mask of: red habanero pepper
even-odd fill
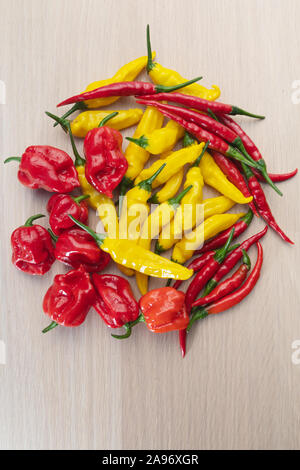
[[[112,84],[97,88],[93,90],[73,96],[63,101],[57,105],[57,107],[89,100],[94,99],[117,96],[129,96],[150,94],[150,95],[162,92],[166,92],[168,93],[185,87],[200,80],[203,77],[197,77],[197,78],[190,80],[172,87],[160,85],[154,85],[148,82],[137,81],[112,83]]]
[[[108,274],[102,275],[94,274],[92,277],[93,283],[96,289],[97,297],[93,305],[94,308],[104,321],[110,328],[119,328],[130,322],[135,321],[139,314],[139,307],[128,281],[120,276]]]
[[[247,252],[243,249],[243,264],[241,264],[234,274],[221,283],[209,294],[196,300],[192,305],[193,309],[195,307],[206,305],[216,301],[227,295],[235,290],[240,287],[245,280],[248,272],[251,268],[251,262]]]
[[[72,159],[67,153],[57,148],[50,146],[30,146],[25,151],[21,157],[10,157],[5,160],[4,163],[15,160],[20,162],[18,173],[18,180],[24,185],[32,189],[43,189],[50,192],[65,193],[71,192],[76,188],[80,186],[77,173]]]
[[[160,110],[163,110],[171,112],[184,119],[187,121],[192,122],[200,126],[210,132],[218,136],[237,148],[248,158],[250,158],[246,151],[241,139],[237,134],[225,125],[209,116],[205,115],[189,109],[171,105],[163,104],[160,103],[159,106],[156,102],[146,101],[142,99],[136,101],[140,104],[144,104],[147,106],[154,106],[158,105]]]
[[[211,111],[216,114],[244,115],[260,119],[264,119],[264,116],[262,116],[250,113],[238,107],[231,105],[226,104],[216,101],[211,101],[198,97],[177,93],[167,94],[169,93],[160,93],[156,94],[150,94],[142,97],[146,100],[163,101],[169,101],[174,103],[181,104],[190,108],[205,112]]]
[[[101,122],[98,128],[91,129],[87,134],[84,141],[84,151],[86,159],[85,172],[87,180],[95,189],[111,198],[113,197],[112,191],[117,187],[123,178],[128,168],[128,163],[122,151],[122,143],[123,139],[120,132],[104,125],[108,120],[117,114],[117,111],[105,117]]]
[[[224,245],[229,235],[232,228],[229,228],[221,233],[211,240],[204,243],[203,247],[195,252],[195,254],[200,254],[208,252],[215,249],[219,248]],[[243,233],[247,229],[251,222],[253,218],[253,213],[250,208],[249,211],[235,224],[233,226],[235,229],[233,239],[235,239]]]
[[[274,183],[277,182],[282,182],[290,179],[295,176],[298,172],[298,171],[297,167],[296,169],[290,172],[286,173],[268,173],[268,174],[270,178]],[[260,173],[256,170],[254,170],[254,173],[256,177],[259,181],[265,182],[265,180]]]
[[[263,261],[263,250],[261,245],[258,241],[257,244],[258,254],[256,263],[253,269],[248,278],[245,282],[239,289],[234,292],[211,304],[206,307],[201,307],[196,310],[193,315],[188,326],[187,331],[189,331],[196,320],[202,319],[206,317],[211,314],[217,314],[222,312],[236,305],[242,301],[253,289],[257,282],[260,276],[261,269]]]
[[[207,264],[197,273],[195,277],[190,284],[188,288],[186,293],[185,304],[187,308],[188,313],[190,313],[193,303],[197,296],[205,285],[211,278],[218,269],[221,264],[224,260],[227,254],[229,246],[232,240],[234,232],[234,227],[231,231],[225,246],[217,250],[215,254]]]
[[[41,332],[46,333],[58,325],[70,327],[78,326],[83,323],[95,299],[96,293],[89,275],[82,265],[76,270],[72,270],[65,274],[56,275],[52,284],[46,293],[43,303],[43,309],[45,314],[49,316],[52,320],[51,324]]]
[[[251,194],[245,181],[243,176],[240,171],[237,167],[232,160],[228,159],[227,157],[213,150],[210,152],[214,160],[219,167],[226,176],[230,182],[236,186],[246,198],[250,198]],[[259,215],[252,200],[249,204],[249,206],[256,216],[260,216]]]
[[[227,275],[243,256],[243,250],[247,252],[251,246],[263,237],[267,233],[268,227],[267,225],[263,230],[257,233],[246,240],[238,247],[230,253],[215,274],[210,280],[205,287],[204,296],[211,292],[215,288],[222,278],[223,278]]]
[[[233,119],[228,116],[221,116],[220,118],[223,123],[228,127],[234,131],[241,139],[247,152],[252,158],[255,161],[259,164],[259,168],[257,168],[261,173],[265,180],[278,194],[282,196],[282,192],[279,189],[273,182],[269,176],[267,170],[266,164],[258,148],[250,138],[244,131]]]
[[[221,138],[204,129],[196,124],[187,121],[175,114],[165,110],[161,109],[161,105],[157,103],[151,102],[151,106],[158,108],[162,114],[181,125],[182,127],[200,141],[209,142],[208,148],[219,151],[227,156],[244,163],[249,166],[254,167],[260,170],[260,165],[253,160],[242,155],[237,149],[233,147]]]
[[[56,237],[56,244],[54,252],[55,258],[63,263],[76,269],[83,266],[87,272],[92,273],[99,272],[105,269],[111,259],[110,255],[99,249],[98,245],[92,237],[85,231],[76,227],[77,228],[72,228],[64,232],[58,237]]]
[[[267,202],[266,197],[262,188],[259,182],[251,170],[251,169],[243,165],[243,169],[248,183],[248,186],[253,197],[253,199],[257,207],[258,211],[261,216],[265,221],[274,231],[278,233],[283,240],[291,244],[295,244],[283,231],[278,225],[275,219]]]
[[[69,195],[61,194],[54,194],[49,200],[47,206],[47,210],[50,214],[49,219],[49,223],[52,230],[55,235],[59,235],[65,230],[75,226],[74,222],[67,216],[70,215],[84,223],[86,223],[88,219],[88,208],[87,204],[85,200],[90,196],[86,195],[83,195],[75,198]]]
[[[51,238],[47,230],[43,227],[39,225],[32,225],[32,221],[45,216],[40,213],[29,218],[24,225],[14,230],[11,236],[12,256],[12,263],[20,270],[32,275],[43,275],[49,271],[55,259],[54,254],[54,249]]]

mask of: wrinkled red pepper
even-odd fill
[[[50,146],[30,146],[25,151],[21,157],[9,157],[4,163],[15,160],[20,162],[18,173],[18,178],[21,183],[26,186],[33,189],[43,189],[50,192],[65,193],[71,192],[80,185],[77,172],[72,159],[66,152],[57,148]]]
[[[77,228],[73,228],[61,234],[57,239],[54,254],[55,254],[55,258],[63,263],[76,269],[82,265],[88,273],[92,273],[99,272],[105,269],[111,259],[110,255],[99,248],[96,242],[88,233],[81,229]]]
[[[82,265],[78,270],[72,270],[65,274],[55,276],[53,283],[45,295],[43,303],[43,311],[52,319],[52,323],[42,331],[44,334],[58,325],[73,327],[78,326],[83,323],[95,299],[96,295],[95,290],[88,274]]]
[[[75,198],[69,195],[61,194],[54,194],[49,200],[47,206],[47,210],[50,214],[49,219],[49,223],[52,230],[55,235],[59,235],[67,229],[75,226],[74,222],[70,219],[69,215],[71,215],[81,222],[86,223],[88,219],[88,206],[85,200],[90,196],[84,195]]]
[[[45,216],[40,213],[29,218],[24,225],[14,230],[11,236],[12,256],[12,263],[20,270],[32,275],[43,275],[49,271],[55,259],[54,254],[54,249],[51,238],[47,230],[43,227],[39,225],[32,225],[32,221]]]
[[[101,275],[95,274],[92,277],[95,288],[97,293],[97,297],[93,305],[94,308],[108,326],[112,328],[119,328],[123,326],[127,323],[136,320],[139,314],[139,307],[137,302],[134,297],[131,287],[128,281],[120,276],[108,274]]]
[[[107,120],[118,113],[113,113],[104,118],[99,127],[89,131],[84,140],[84,151],[86,159],[85,174],[88,181],[95,189],[111,198],[113,197],[112,191],[117,187],[123,178],[128,168],[128,163],[122,151],[122,146],[123,138],[120,132],[116,130],[104,125]]]

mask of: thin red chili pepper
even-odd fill
[[[236,305],[242,301],[253,289],[257,282],[260,276],[261,269],[263,261],[263,250],[261,244],[258,242],[256,243],[258,251],[257,260],[255,265],[247,280],[239,289],[232,293],[213,303],[206,307],[202,307],[196,310],[192,317],[188,326],[187,331],[189,331],[196,320],[202,319],[211,314],[217,314],[222,312]]]
[[[218,136],[239,149],[247,158],[251,158],[247,153],[240,137],[233,131],[228,127],[216,120],[211,117],[186,108],[170,105],[159,103],[159,109],[171,112],[184,119],[187,121],[192,122],[200,126],[210,132]],[[147,106],[156,106],[158,103],[148,100],[141,99],[136,101],[140,104],[143,104]]]
[[[191,134],[195,136],[199,141],[209,142],[208,148],[219,151],[229,157],[233,158],[259,170],[260,170],[260,166],[253,160],[251,161],[243,155],[236,149],[219,137],[211,133],[199,126],[193,123],[187,121],[171,112],[161,109],[161,105],[157,103],[152,104],[161,111],[161,113],[179,124]]]
[[[63,101],[56,106],[58,107],[69,104],[95,99],[116,96],[150,95],[162,92],[166,92],[168,93],[185,87],[202,79],[202,77],[196,77],[196,78],[174,86],[155,85],[148,82],[135,81],[129,82],[119,82],[97,88],[93,90],[73,96]]]
[[[298,171],[297,167],[296,169],[290,172],[286,173],[278,173],[280,174],[268,173],[268,174],[270,178],[274,183],[277,182],[282,182],[290,179],[295,176],[298,172]],[[254,169],[254,173],[256,177],[259,181],[265,182],[265,180],[262,176],[258,171]]]
[[[273,182],[269,176],[267,170],[266,164],[258,148],[250,138],[244,131],[233,119],[228,116],[221,116],[220,118],[223,123],[228,127],[234,131],[241,139],[247,152],[252,158],[254,160],[259,164],[260,168],[258,168],[265,180],[278,194],[282,196],[282,192],[279,189]]]
[[[225,156],[218,152],[212,150],[211,153],[216,163],[227,177],[231,183],[235,185],[239,189],[243,195],[247,198],[251,197],[251,194],[245,181],[243,176],[240,171],[237,167],[232,160],[229,159]],[[249,204],[249,206],[256,216],[260,216],[259,215],[252,200]]]
[[[248,271],[251,269],[251,262],[247,252],[243,249],[243,264],[240,266],[238,268],[233,275],[221,283],[209,294],[196,300],[192,305],[192,308],[209,304],[218,300],[229,294],[241,286],[247,276]]]
[[[206,112],[209,110],[217,114],[244,115],[260,119],[264,119],[265,117],[248,112],[236,106],[226,104],[219,102],[215,102],[207,100],[202,98],[189,95],[185,95],[180,93],[173,93],[170,95],[166,93],[159,93],[154,96],[152,95],[148,95],[144,96],[144,99],[152,99],[155,101],[169,101],[175,103],[182,104],[188,107],[202,111]]]
[[[233,227],[222,232],[211,240],[206,242],[203,247],[195,252],[196,255],[208,252],[210,252],[224,245]],[[247,229],[251,222],[253,218],[253,214],[251,208],[237,223],[232,226],[235,228],[233,239],[236,239],[240,235]]]
[[[233,228],[227,241],[224,247],[220,248],[210,260],[197,274],[189,286],[186,293],[185,302],[187,309],[188,313],[190,313],[192,306],[192,304],[201,290],[218,269],[220,265],[224,260],[228,251],[229,246],[232,240],[234,229]]]
[[[267,202],[266,197],[262,188],[256,177],[254,175],[250,168],[246,167],[246,165],[243,165],[243,169],[247,179],[249,188],[259,212],[261,216],[268,224],[272,229],[280,235],[283,240],[291,244],[295,244],[283,231],[278,225],[275,219]]]
[[[268,227],[267,225],[263,230],[257,233],[246,240],[237,248],[228,255],[224,262],[221,265],[214,275],[209,281],[205,287],[204,296],[211,292],[217,285],[220,281],[223,278],[227,275],[243,256],[243,250],[248,251],[250,247],[264,236],[267,233]]]

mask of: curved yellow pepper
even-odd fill
[[[196,219],[191,228],[193,229],[197,224],[210,217],[213,215],[222,214],[227,211],[231,209],[236,203],[224,196],[220,196],[213,198],[208,198],[202,202],[203,206],[203,212],[201,211],[199,215]],[[169,230],[167,233],[171,235],[167,237],[164,236],[164,231],[161,232],[156,244],[155,252],[160,253],[166,251],[179,241],[182,235],[181,228],[181,224],[185,229],[185,221],[183,218],[183,223],[177,219],[181,213],[180,208],[176,214],[174,220],[171,222]],[[197,220],[202,215],[203,219]]]
[[[143,169],[145,165],[148,160],[150,155],[148,151],[142,148],[131,142],[130,142],[126,149],[125,154],[128,164],[128,168],[126,173],[124,179],[127,180],[128,184],[136,178]],[[152,132],[157,129],[160,129],[163,123],[164,117],[156,108],[152,107],[147,107],[134,133],[133,138],[140,138],[143,134]]]
[[[176,243],[173,250],[172,259],[178,263],[183,264],[193,256],[195,250],[196,250],[201,246],[203,242],[210,238],[227,229],[237,222],[237,220],[245,215],[245,213],[239,213],[237,214],[226,214],[214,215],[208,218],[201,224],[196,227],[187,237],[183,237],[180,241]]]
[[[200,162],[200,168],[203,176],[204,182],[208,185],[212,187],[227,197],[240,204],[246,204],[252,201],[253,197],[246,198],[237,187],[230,182],[215,162],[211,155],[206,151]]]
[[[101,87],[114,83],[128,81],[133,81],[140,73],[145,67],[147,63],[148,59],[145,55],[126,64],[120,68],[112,78],[102,80],[93,82],[87,86],[84,92],[87,92],[95,89]],[[120,97],[105,97],[107,98],[102,98],[91,100],[84,102],[87,108],[94,108],[106,106],[118,100]],[[155,52],[151,55],[155,58]]]
[[[173,219],[176,212],[178,208],[178,205],[182,199],[193,187],[189,186],[181,193],[175,198],[172,198],[165,202],[161,204],[149,215],[142,228],[141,234],[138,242],[139,246],[150,251],[151,247],[151,243],[152,239],[158,236],[162,228],[166,225]],[[148,290],[148,276],[144,273],[140,272],[136,274],[136,280],[139,290],[143,296]]]
[[[162,188],[150,198],[149,202],[153,203],[154,204],[159,204],[166,201],[171,198],[175,196],[181,186],[184,174],[184,168],[182,168],[176,173],[168,179]]]
[[[172,86],[182,83],[187,80],[181,76],[178,72],[168,69],[157,63],[153,62],[151,50],[150,38],[149,25],[147,27],[147,38],[148,56],[147,71],[154,83],[159,85]],[[180,90],[181,93],[187,94],[200,97],[209,100],[216,100],[220,95],[220,91],[219,86],[213,85],[211,90],[204,87],[199,84],[194,83]]]
[[[84,138],[90,130],[99,126],[99,124],[105,117],[114,112],[115,111],[103,110],[89,110],[81,113],[71,122],[71,128],[73,135],[80,138]],[[143,114],[142,110],[139,107],[134,109],[122,110],[118,110],[118,115],[110,119],[109,123],[109,127],[117,130],[121,130],[127,128],[136,124],[140,121]]]
[[[127,137],[126,139],[144,149],[151,154],[157,155],[162,153],[167,152],[173,148],[181,137],[183,137],[185,131],[181,126],[171,119],[163,128],[155,130],[151,133],[145,133],[138,138],[132,137],[134,138]]]
[[[135,181],[135,185],[136,184],[152,175],[159,169],[164,162],[166,165],[162,171],[155,180],[153,184],[153,189],[161,185],[167,181],[175,174],[184,167],[185,164],[189,163],[193,163],[199,156],[204,146],[204,143],[200,143],[202,144],[194,145],[171,153],[167,158],[163,159],[156,160],[150,167],[142,171]]]

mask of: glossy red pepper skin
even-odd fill
[[[276,221],[268,204],[266,197],[262,188],[259,182],[250,169],[243,166],[244,171],[246,176],[249,188],[260,215],[265,221],[274,231],[278,233],[283,240],[291,244],[295,244],[283,231],[279,226]]]
[[[225,244],[232,229],[232,227],[221,233],[211,240],[204,243],[203,247],[195,252],[196,255],[206,253],[219,248]],[[249,226],[253,218],[253,214],[251,210],[249,210],[246,215],[239,220],[233,227],[235,228],[233,239],[235,239],[241,235]]]
[[[43,227],[39,225],[32,225],[32,221],[43,216],[39,214],[38,216],[34,216],[27,221],[25,225],[14,230],[11,236],[12,258],[12,262],[19,270],[32,275],[43,275],[49,271],[55,259],[54,254],[54,249],[51,238],[47,230]]]
[[[171,287],[163,287],[148,292],[148,293],[141,297],[139,303],[144,319],[149,330],[156,333],[165,333],[171,331],[185,329],[189,321],[189,319],[185,305],[185,293],[178,291]]]
[[[243,176],[240,171],[237,167],[232,160],[228,159],[227,157],[216,151],[212,150],[211,154],[214,160],[219,167],[226,176],[230,182],[236,186],[247,199],[252,196],[245,181]],[[249,204],[249,206],[255,215],[259,217],[259,215],[252,200]]]
[[[197,307],[190,322],[188,328],[188,332],[193,324],[197,319],[202,319],[211,314],[217,314],[222,312],[236,305],[242,301],[253,289],[257,282],[260,276],[261,269],[263,261],[263,250],[261,245],[258,241],[257,244],[258,254],[256,263],[253,269],[245,283],[237,290],[234,292],[213,303],[206,307]]]
[[[182,88],[199,80],[203,77],[197,77],[197,78],[190,80],[178,85],[170,87],[161,85],[155,85],[148,82],[137,81],[125,82],[120,82],[114,83],[101,87],[95,89],[88,92],[82,93],[69,98],[63,101],[56,106],[58,107],[73,103],[76,103],[88,100],[116,96],[128,96],[152,94],[158,93],[162,91],[169,92]]]
[[[146,95],[142,97],[145,100],[163,101],[167,101],[175,103],[182,104],[187,107],[201,111],[206,112],[211,111],[216,114],[229,114],[234,115],[239,114],[257,118],[262,119],[265,117],[248,112],[238,107],[231,105],[226,104],[216,101],[211,101],[198,97],[177,93],[167,94],[169,93],[159,93],[157,94]]]
[[[90,273],[95,273],[104,270],[109,263],[111,259],[110,255],[101,250],[93,238],[85,231],[79,228],[71,228],[60,235],[57,240],[54,252],[55,258],[65,264],[77,270],[82,265],[86,271]]]
[[[44,313],[50,317],[52,321],[60,325],[70,327],[78,326],[83,323],[95,299],[96,295],[95,290],[88,274],[82,266],[76,270],[72,270],[65,274],[56,275],[52,284],[44,297],[43,306]]]
[[[269,173],[268,172],[269,176],[274,183],[279,182],[287,181],[288,180],[295,176],[298,172],[298,171],[297,167],[296,169],[290,172],[286,173],[276,173],[278,174],[273,173]],[[261,175],[258,171],[254,169],[254,171],[253,171],[256,177],[259,181],[265,182],[264,178]]]
[[[194,270],[194,272],[196,272],[200,270],[212,259],[215,254],[215,251],[209,251],[204,255],[193,260],[187,267]],[[184,281],[178,280],[174,283],[173,288],[178,289],[182,283]]]
[[[83,200],[79,202],[76,202],[73,197],[63,194],[54,194],[49,200],[47,206],[47,210],[50,214],[49,219],[49,223],[52,230],[54,234],[58,236],[66,230],[71,228],[71,227],[75,226],[74,222],[70,219],[69,215],[71,215],[78,220],[84,223],[86,223],[88,219],[88,206],[86,200]]]
[[[126,172],[128,167],[128,163],[121,149],[123,138],[119,131],[112,129],[106,126],[90,129],[84,141],[84,151],[86,159],[85,174],[88,181],[96,190],[107,195],[110,199],[113,197],[112,191],[118,186]]]
[[[67,153],[57,148],[49,146],[31,146],[26,149],[21,158],[17,157],[10,157],[5,161],[9,161],[13,159],[20,160],[18,175],[19,181],[24,185],[32,189],[43,189],[50,192],[65,193],[71,192],[76,188],[80,186],[77,173],[72,159]]]
[[[92,277],[97,294],[97,298],[94,302],[93,306],[97,312],[108,326],[112,328],[119,328],[123,326],[127,323],[136,320],[139,314],[139,306],[134,296],[130,285],[128,281],[120,276],[108,274],[104,275],[94,274]]]

